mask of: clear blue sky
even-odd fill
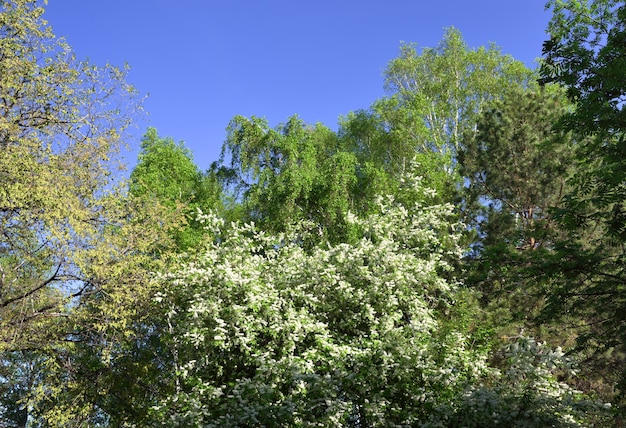
[[[534,68],[536,58],[540,56],[549,14],[544,9],[545,0],[300,0],[105,0],[49,0],[45,17],[52,26],[56,35],[65,37],[80,59],[87,57],[95,64],[131,65],[128,82],[148,97],[143,105],[149,114],[138,123],[131,144],[136,150],[127,157],[132,168],[141,136],[149,125],[155,127],[161,136],[169,136],[186,144],[193,151],[196,162],[203,170],[218,158],[228,122],[235,115],[265,117],[274,127],[296,113],[307,123],[321,122],[335,130],[339,116],[367,107],[384,94],[382,74],[388,61],[397,56],[401,42],[415,42],[421,47],[433,47],[440,41],[447,26],[459,28],[470,48],[495,42],[506,53]]]

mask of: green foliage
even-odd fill
[[[551,278],[543,274],[546,270],[546,260],[553,260],[557,248],[566,235],[553,218],[553,209],[559,205],[570,187],[567,181],[573,170],[574,147],[577,143],[570,134],[560,132],[556,125],[561,116],[572,109],[563,92],[557,85],[531,90],[511,90],[502,99],[491,102],[478,119],[476,131],[469,134],[459,155],[460,171],[467,179],[463,209],[467,219],[474,226],[477,235],[466,257],[466,285],[480,291],[485,314],[481,318],[483,323],[492,326],[499,336],[515,334],[524,329],[542,340],[548,340],[570,349],[576,333],[571,325],[580,323],[580,319],[564,315],[560,325],[537,320],[541,312],[546,309],[546,295],[553,285]]]
[[[219,209],[221,205],[221,187],[215,175],[210,172],[206,174],[201,173],[193,161],[191,152],[181,143],[177,144],[170,138],[160,138],[155,128],[149,128],[143,138],[137,164],[131,174],[129,187],[131,195],[138,198],[143,198],[158,202],[171,210],[184,212],[190,224],[176,232],[174,237],[180,249],[184,250],[192,248],[199,243],[199,225],[194,221],[196,211],[203,210]]]
[[[324,237],[333,241],[339,241],[349,236],[349,226],[344,221],[344,213],[359,206],[364,206],[372,195],[371,187],[377,188],[377,181],[380,176],[376,167],[370,164],[359,164],[356,153],[345,149],[335,133],[322,125],[308,126],[295,116],[275,129],[271,129],[264,120],[254,117],[250,119],[238,116],[233,119],[228,128],[228,137],[223,150],[222,159],[227,156],[231,159],[229,168],[233,186],[238,192],[242,192],[242,203],[249,219],[259,223],[267,231],[283,231],[290,225],[303,220],[310,221],[318,231],[318,239]]]
[[[617,1],[604,0],[584,3],[561,1],[548,3],[554,14],[548,29],[551,38],[544,45],[545,61],[542,68],[542,75],[545,81],[554,81],[564,84],[570,97],[576,103],[576,109],[564,118],[562,125],[568,130],[572,130],[583,136],[591,136],[588,142],[578,148],[577,156],[580,168],[573,182],[575,189],[568,201],[568,209],[562,213],[565,225],[577,227],[599,223],[605,229],[607,237],[623,244],[626,239],[626,208],[623,203],[626,198],[626,175],[623,161],[626,141],[624,130],[626,123],[623,105],[626,94],[626,86],[623,81],[623,70],[626,65],[626,57],[624,53],[626,6]]]
[[[91,426],[106,422],[111,426],[142,425],[149,407],[155,403],[156,397],[171,390],[172,364],[166,336],[167,326],[163,324],[164,315],[155,311],[151,301],[152,296],[161,290],[151,280],[154,271],[167,270],[172,256],[179,249],[174,237],[184,223],[183,214],[160,205],[158,201],[115,195],[106,201],[108,225],[93,240],[90,250],[81,253],[80,271],[90,279],[82,295],[74,301],[65,324],[65,341],[44,355],[37,383],[30,403],[39,422],[46,426]]]
[[[24,399],[30,392],[32,388],[37,382],[38,372],[40,368],[40,357],[34,353],[25,351],[5,353],[0,364],[0,378],[2,381],[0,384],[0,423],[4,426],[26,426],[29,415],[29,410]]]
[[[402,176],[410,170],[419,174],[426,186],[435,190],[441,202],[452,201],[459,177],[450,170],[452,159],[451,154],[445,154],[428,150],[421,150],[421,144],[428,139],[429,132],[420,115],[420,111],[409,106],[401,105],[397,97],[380,99],[372,105],[369,110],[363,110],[352,113],[341,119],[339,133],[344,149],[355,154],[363,178],[357,189],[368,189],[369,193],[357,196],[359,212],[367,212],[373,194],[384,192],[394,194],[398,189]]]
[[[575,188],[568,201],[568,209],[562,213],[564,224],[576,227],[600,223],[609,237],[623,243],[626,239],[626,218],[624,202],[626,195],[624,159],[626,139],[624,132],[626,123],[623,105],[626,94],[626,85],[623,80],[623,71],[626,66],[626,56],[624,52],[626,9],[622,2],[610,0],[598,0],[585,3],[566,1],[551,1],[546,5],[554,12],[548,28],[550,39],[544,43],[545,60],[541,68],[543,80],[559,82],[565,86],[571,99],[575,102],[576,108],[562,120],[562,126],[582,136],[590,136],[589,140],[578,147],[577,158],[579,170],[573,181]]]
[[[548,26],[549,39],[544,44],[545,59],[541,71],[543,82],[557,82],[565,86],[575,108],[560,121],[562,129],[575,133],[580,142],[576,147],[574,163],[577,170],[570,181],[571,189],[555,216],[562,228],[568,231],[567,239],[559,242],[555,256],[546,260],[544,271],[555,283],[545,318],[559,318],[562,313],[574,313],[586,320],[586,326],[578,337],[582,352],[590,356],[589,363],[605,381],[606,387],[611,390],[621,378],[621,390],[623,394],[625,366],[624,350],[626,334],[623,321],[626,304],[624,267],[626,260],[624,246],[626,239],[626,187],[624,98],[626,93],[626,85],[623,78],[626,58],[624,51],[626,7],[621,1],[608,0],[578,1],[554,0],[546,4],[554,14]]]
[[[130,193],[137,196],[148,194],[152,197],[162,201],[168,205],[175,207],[176,203],[185,202],[193,195],[195,186],[198,180],[199,173],[193,161],[191,152],[181,143],[177,144],[170,138],[159,138],[156,129],[149,128],[143,138],[141,145],[141,151],[138,157],[138,162],[131,174]]]
[[[470,388],[463,396],[436,409],[430,417],[433,422],[425,423],[425,427],[526,427],[530,428],[547,426],[556,427],[604,426],[610,423],[610,405],[591,400],[582,393],[562,382],[558,381],[558,377],[568,377],[576,375],[571,362],[560,348],[552,349],[545,344],[524,336],[520,336],[505,346],[496,354],[501,360],[501,366],[493,378],[478,386]]]
[[[569,97],[574,100],[578,107],[566,120],[568,125],[587,135],[598,135],[602,138],[613,133],[622,133],[626,124],[623,108],[625,85],[623,81],[623,71],[626,66],[626,56],[624,52],[624,43],[626,35],[626,6],[619,0],[596,0],[585,2],[570,0],[550,0],[545,7],[552,11],[553,15],[548,27],[549,40],[545,42],[543,48],[545,57],[541,71],[543,80],[558,82],[567,88]]]
[[[97,231],[102,213],[98,198],[111,183],[109,159],[119,144],[120,133],[127,125],[132,105],[128,103],[131,90],[124,82],[124,72],[111,67],[97,68],[88,63],[75,60],[66,45],[55,38],[41,17],[43,10],[35,1],[1,1],[0,4],[0,176],[0,266],[2,273],[0,284],[0,350],[32,347],[43,327],[30,329],[29,325],[44,321],[48,314],[63,312],[63,294],[58,292],[58,285],[83,278],[75,268],[75,255],[89,237]],[[119,113],[118,106],[128,106],[129,110]]]
[[[520,63],[500,53],[497,48],[471,50],[465,45],[459,32],[451,28],[437,49],[425,49],[419,56],[413,46],[403,45],[400,57],[390,62],[386,72],[386,86],[395,94],[373,104],[370,109],[352,113],[343,118],[337,135],[321,125],[307,126],[296,116],[272,130],[263,119],[235,117],[229,126],[227,139],[222,155],[222,163],[229,158],[230,164],[226,169],[232,185],[238,191],[248,219],[258,222],[265,230],[284,231],[286,225],[302,220],[311,220],[319,230],[319,236],[340,243],[352,233],[343,218],[348,209],[361,213],[370,212],[375,195],[383,191],[393,195],[400,186],[400,177],[411,169],[419,168],[419,173],[436,192],[442,203],[454,199],[460,182],[455,170],[456,154],[464,130],[473,129],[480,108],[489,100],[501,97],[506,88],[529,86],[533,74]]]
[[[135,103],[122,71],[77,61],[41,18],[43,10],[35,0],[0,0],[0,425],[62,426],[583,426],[603,423],[608,409],[568,386],[576,381],[572,362],[559,351],[526,337],[494,337],[496,314],[479,306],[479,295],[457,278],[466,231],[451,203],[461,185],[457,165],[471,182],[472,202],[497,201],[497,209],[473,212],[485,218],[482,256],[509,254],[514,262],[529,263],[514,247],[542,248],[546,263],[529,262],[542,274],[554,263],[599,262],[617,286],[621,286],[620,253],[579,237],[566,244],[548,233],[548,209],[560,196],[570,140],[553,140],[552,123],[566,106],[557,89],[534,90],[532,72],[494,47],[469,50],[457,30],[449,29],[439,46],[418,53],[413,45],[402,46],[400,57],[389,63],[385,82],[392,95],[342,119],[338,133],[321,125],[309,126],[295,116],[273,129],[263,119],[237,116],[230,123],[221,161],[205,173],[198,170],[188,149],[148,128],[127,187],[113,185],[113,158]],[[606,144],[607,152],[587,168],[596,189],[621,189],[621,181],[598,186],[609,178],[594,167],[619,165],[619,144]],[[485,271],[501,280],[527,284],[513,264],[494,262]],[[586,198],[585,213],[619,207],[617,190],[602,199]],[[618,31],[606,33],[612,47],[596,58],[606,67],[614,59],[621,26],[611,20]],[[604,142],[624,142],[616,121]],[[620,305],[606,299],[605,313],[617,317]],[[560,279],[579,278],[581,271],[572,266]],[[619,238],[622,228],[605,226],[606,235]],[[592,99],[593,82],[577,96]],[[559,149],[550,159],[540,154],[547,147]],[[586,281],[584,291],[605,292]],[[577,143],[582,155],[588,147],[582,138]],[[519,228],[514,223],[516,214],[525,220]],[[505,309],[524,299],[508,299]],[[559,280],[550,283],[564,296]],[[553,3],[560,12],[568,2]],[[242,216],[248,223],[226,221]],[[492,244],[500,239],[506,251]]]
[[[446,30],[443,40],[435,48],[424,48],[419,53],[415,44],[403,44],[398,57],[389,62],[385,72],[385,85],[391,96],[378,101],[367,112],[351,117],[343,127],[351,138],[359,142],[366,141],[368,152],[386,161],[385,166],[394,183],[405,170],[409,162],[415,161],[422,166],[420,173],[437,192],[442,201],[457,201],[462,181],[457,169],[457,154],[463,147],[463,138],[475,131],[479,114],[491,100],[502,98],[507,91],[532,86],[534,74],[521,63],[504,54],[494,45],[487,48],[469,49],[458,30],[451,28]],[[378,125],[367,126],[367,121]]]
[[[191,216],[200,209],[220,208],[220,190],[214,176],[200,173],[186,148],[169,138],[161,139],[152,127],[144,137],[138,164],[131,174],[128,195],[113,195],[106,201],[107,227],[102,229],[90,251],[84,254],[81,270],[92,279],[88,293],[71,312],[71,344],[66,345],[46,367],[46,380],[39,389],[35,404],[41,420],[53,426],[62,426],[64,422],[75,424],[102,424],[108,426],[142,426],[147,423],[148,411],[160,398],[174,392],[175,355],[172,348],[171,326],[163,320],[167,317],[151,304],[152,295],[162,291],[156,283],[150,281],[153,272],[167,270],[172,256],[183,251],[193,252],[201,239],[199,224]]]

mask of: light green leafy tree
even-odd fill
[[[396,107],[409,110],[399,115],[402,120],[414,122],[415,126],[411,127],[405,126],[401,128],[418,152],[439,152],[454,155],[461,146],[465,132],[474,130],[477,117],[486,102],[501,97],[509,88],[520,88],[533,84],[534,74],[520,62],[507,55],[503,55],[495,45],[471,50],[464,41],[460,32],[454,28],[448,28],[442,41],[435,48],[423,48],[419,54],[415,44],[402,44],[399,57],[390,61],[385,72],[385,85],[395,99]],[[410,132],[419,133],[411,137]]]
[[[147,412],[161,397],[173,392],[171,347],[163,314],[154,310],[151,299],[157,293],[163,291],[151,279],[151,272],[169,269],[172,257],[180,250],[174,237],[186,224],[183,211],[174,211],[154,200],[115,195],[107,203],[107,227],[94,237],[90,250],[80,252],[81,270],[91,281],[84,293],[69,309],[63,328],[64,340],[52,349],[38,353],[46,357],[39,364],[39,380],[30,396],[31,420],[44,426],[142,426],[146,424]]]
[[[19,349],[37,341],[38,333],[28,327],[59,312],[64,301],[58,285],[81,278],[74,262],[75,250],[101,227],[102,206],[98,198],[111,184],[111,158],[119,146],[121,133],[129,122],[131,110],[119,111],[133,91],[124,81],[124,72],[112,67],[99,68],[75,59],[68,47],[54,36],[41,17],[43,10],[35,1],[15,0],[0,3],[0,188],[1,273],[0,278],[0,349]]]
[[[230,173],[232,187],[238,192],[247,219],[257,222],[264,230],[277,232],[284,231],[286,226],[303,220],[310,221],[311,226],[317,229],[317,239],[344,240],[349,234],[349,226],[344,221],[344,213],[366,202],[372,195],[371,189],[377,186],[366,186],[374,173],[359,167],[355,153],[342,147],[341,142],[333,131],[322,125],[309,126],[296,116],[275,128],[270,128],[266,121],[257,117],[247,118],[236,116],[229,125],[227,139],[223,148],[222,159],[229,158],[229,165],[222,168]]]
[[[458,151],[462,148],[464,135],[476,131],[476,123],[481,112],[490,101],[502,98],[506,92],[534,85],[534,73],[512,57],[505,55],[494,45],[472,49],[465,43],[460,32],[453,28],[449,28],[437,46],[419,51],[415,44],[402,44],[399,56],[389,62],[385,71],[385,86],[390,96],[378,100],[368,109],[349,114],[342,119],[339,133],[348,148],[356,153],[360,164],[383,172],[386,178],[382,187],[391,192],[411,163],[419,164],[420,172],[430,187],[435,189],[443,202],[459,199],[458,191],[463,182],[456,167]]]
[[[397,97],[379,99],[368,109],[350,113],[341,119],[338,134],[345,150],[355,155],[357,162],[358,174],[367,178],[356,188],[392,194],[399,188],[401,176],[410,170],[420,173],[426,185],[436,190],[441,202],[451,201],[454,197],[459,178],[456,174],[451,173],[450,167],[452,160],[451,154],[422,150],[421,144],[428,139],[429,131],[424,122],[419,109],[400,105]],[[359,204],[362,209],[367,210],[367,201],[372,199],[371,192],[363,197],[364,203]]]
[[[143,426],[148,423],[148,410],[162,398],[173,393],[177,358],[170,324],[165,321],[166,315],[150,304],[152,295],[163,291],[154,283],[147,283],[148,272],[167,270],[172,256],[182,252],[194,252],[204,232],[195,220],[197,210],[221,209],[219,185],[212,175],[200,173],[188,149],[170,138],[160,138],[155,129],[150,127],[143,138],[138,162],[130,176],[128,194],[111,202],[107,207],[109,224],[98,237],[109,247],[105,254],[96,244],[83,269],[102,282],[81,305],[72,312],[73,325],[72,341],[45,370],[59,380],[48,382],[40,390],[36,408],[41,419],[54,426],[66,423],[78,425],[101,424],[108,426]]]
[[[167,253],[175,246],[170,237],[181,227],[181,215],[143,197],[130,198],[115,184],[119,145],[124,144],[124,131],[137,107],[135,92],[125,81],[125,71],[110,66],[100,67],[76,59],[68,45],[56,38],[44,20],[42,2],[22,0],[0,1],[0,242],[0,356],[3,365],[0,380],[2,423],[8,426],[38,425],[47,426],[89,426],[109,420],[113,426],[131,418],[129,412],[141,413],[159,389],[153,375],[133,352],[144,349],[136,344],[152,341],[150,298],[156,291],[150,289],[148,272],[166,269]]]
[[[371,209],[374,195],[383,191],[393,195],[399,187],[402,174],[417,167],[429,186],[435,189],[442,202],[453,200],[461,181],[453,166],[463,131],[474,128],[480,110],[488,100],[501,97],[507,88],[528,86],[535,75],[520,63],[503,54],[495,46],[470,51],[457,30],[449,29],[438,47],[418,53],[413,45],[403,45],[400,56],[389,63],[386,73],[386,85],[393,96],[378,101],[369,109],[351,113],[341,119],[340,128],[336,134],[322,125],[308,126],[295,116],[272,130],[264,119],[236,117],[230,122],[221,164],[229,171],[235,187],[243,192],[239,195],[245,212],[265,229],[282,232],[285,224],[303,219],[315,222],[321,236],[339,243],[350,235],[350,227],[342,220],[347,209],[364,214]]]
[[[87,266],[91,266],[90,255],[100,254],[103,265],[120,257],[109,252],[106,241],[101,239],[109,221],[106,206],[111,199],[118,151],[137,104],[134,91],[125,81],[125,71],[110,66],[100,67],[76,59],[69,46],[55,36],[43,18],[42,2],[30,0],[1,0],[0,5],[0,355],[4,368],[13,367],[17,372],[1,375],[0,387],[16,400],[3,400],[3,409],[16,415],[10,424],[29,418],[30,405],[25,402],[42,379],[41,372],[27,376],[25,367],[52,362],[60,349],[65,349],[74,322],[70,312],[91,297],[102,285],[101,279],[92,275]],[[105,253],[110,258],[104,263]],[[15,385],[20,378],[24,383]]]

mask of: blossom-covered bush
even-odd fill
[[[509,372],[489,367],[487,347],[474,348],[468,333],[455,328],[449,316],[460,286],[452,279],[450,261],[460,257],[460,225],[454,219],[451,206],[420,203],[408,208],[390,199],[380,199],[377,212],[365,218],[348,216],[349,221],[359,233],[353,242],[336,245],[320,244],[310,248],[301,246],[308,225],[299,223],[289,234],[268,235],[250,225],[233,225],[225,229],[220,219],[210,214],[201,217],[214,238],[198,256],[188,257],[176,272],[166,273],[157,278],[168,285],[155,299],[168,315],[174,346],[172,353],[178,376],[176,393],[154,408],[155,425],[218,427],[267,426],[466,426],[500,426],[502,421],[514,419],[512,411],[545,414],[558,402],[558,413],[551,415],[550,423],[565,425],[581,418],[575,413],[577,396],[553,377],[550,364],[530,359],[511,362]],[[461,419],[462,412],[469,412],[469,419]],[[528,409],[522,410],[520,403],[529,403]]]
[[[560,348],[552,349],[544,343],[538,342],[531,338],[519,336],[495,354],[503,359],[499,369],[491,372],[491,378],[482,379],[480,384],[473,385],[460,396],[440,406],[430,416],[430,422],[422,425],[426,427],[517,427],[521,428],[556,427],[609,426],[610,405],[593,401],[557,378],[577,375],[571,361]]]

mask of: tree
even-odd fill
[[[32,420],[44,426],[114,426],[145,425],[148,410],[163,395],[168,395],[173,390],[172,375],[174,368],[165,315],[154,310],[151,300],[155,293],[162,291],[153,279],[154,272],[168,270],[173,256],[181,250],[174,238],[186,223],[183,212],[164,206],[157,200],[139,197],[111,195],[106,203],[107,225],[93,240],[89,249],[80,252],[81,272],[93,282],[68,310],[63,327],[63,340],[55,345],[38,350],[37,355],[42,356],[38,372],[38,381],[28,397]]]
[[[99,198],[112,183],[110,157],[118,149],[121,133],[129,122],[132,105],[127,103],[133,90],[124,82],[124,73],[112,67],[98,68],[88,63],[75,60],[68,47],[54,36],[41,17],[43,10],[35,1],[15,0],[0,3],[0,185],[0,264],[2,271],[0,286],[0,350],[29,349],[37,344],[47,329],[30,327],[63,313],[68,294],[60,292],[73,281],[80,283],[69,294],[75,298],[81,294],[85,280],[77,268],[76,253],[102,226],[102,205]],[[129,110],[119,110],[126,102]]]
[[[414,205],[406,207],[389,197],[377,199],[377,212],[364,216],[348,214],[346,220],[360,231],[359,238],[351,243],[318,244],[306,249],[301,244],[308,228],[303,220],[291,233],[271,234],[248,224],[238,224],[222,234],[223,220],[211,213],[202,217],[208,229],[219,234],[200,254],[182,259],[179,269],[163,273],[161,279],[171,285],[155,298],[170,318],[179,339],[180,388],[154,408],[154,426],[392,426],[459,426],[455,421],[465,421],[464,426],[498,426],[498,421],[548,421],[557,427],[594,418],[594,405],[585,406],[583,397],[556,379],[553,363],[562,364],[562,356],[530,341],[511,346],[508,376],[487,365],[488,348],[478,345],[454,313],[461,313],[454,302],[470,295],[441,274],[451,268],[448,259],[462,255],[458,244],[462,227],[454,221],[453,206],[433,204],[434,195],[411,176],[406,176],[404,192],[413,192]],[[464,408],[483,409],[483,397],[495,397],[492,410],[472,420],[472,412],[464,415]]]
[[[571,99],[575,102],[576,109],[563,118],[563,126],[584,136],[593,136],[588,142],[578,148],[578,160],[587,165],[576,177],[577,189],[570,202],[580,207],[572,207],[570,220],[579,224],[600,220],[609,235],[624,243],[626,236],[626,216],[622,202],[626,199],[626,177],[623,166],[626,139],[624,132],[626,121],[623,107],[626,95],[626,85],[623,80],[623,71],[626,61],[624,50],[624,41],[626,37],[626,6],[615,0],[597,0],[585,4],[569,1],[548,2],[547,6],[553,8],[553,17],[548,28],[550,39],[544,43],[545,60],[542,67],[543,80],[547,82],[559,82],[565,86]],[[573,215],[578,210],[581,215]]]
[[[566,195],[563,206],[556,212],[561,226],[570,232],[567,240],[560,243],[552,268],[560,280],[553,289],[548,315],[554,317],[565,312],[580,314],[588,320],[589,328],[580,335],[580,345],[600,351],[592,360],[606,363],[602,372],[610,388],[619,377],[622,391],[626,383],[624,379],[626,331],[624,327],[624,316],[626,305],[624,266],[626,261],[625,243],[626,239],[626,166],[624,162],[626,149],[624,101],[626,93],[623,71],[626,66],[624,43],[626,35],[626,5],[619,1],[609,0],[595,0],[590,2],[568,1],[549,1],[546,7],[552,10],[553,16],[548,26],[549,39],[544,44],[545,59],[541,71],[543,82],[556,82],[565,86],[575,107],[560,123],[563,129],[574,132],[581,141],[576,147],[575,163],[578,169],[570,182],[572,190]],[[612,355],[607,362],[602,356],[604,350]]]
[[[377,101],[368,109],[347,116],[341,123],[340,134],[363,160],[383,170],[387,177],[385,188],[392,188],[411,163],[421,166],[421,174],[444,202],[459,199],[458,189],[463,185],[457,166],[457,153],[462,147],[464,134],[475,131],[479,113],[490,100],[501,98],[508,89],[521,88],[533,85],[533,72],[509,56],[504,56],[494,44],[487,48],[469,49],[458,30],[451,28],[446,30],[443,40],[435,48],[424,48],[419,53],[415,44],[402,44],[399,56],[389,62],[385,71],[385,87],[391,95]]]
[[[197,244],[200,227],[195,221],[195,216],[198,210],[206,212],[212,209],[220,209],[221,201],[221,186],[213,173],[209,172],[205,174],[201,173],[193,161],[192,153],[181,143],[176,144],[172,138],[160,138],[155,128],[149,128],[143,138],[137,164],[131,173],[129,186],[130,194],[137,198],[144,198],[155,201],[172,210],[181,210],[187,218],[188,225],[175,234],[175,239],[181,251],[192,247]]]
[[[166,321],[167,315],[151,304],[152,295],[163,292],[159,283],[151,280],[155,271],[167,271],[172,257],[179,253],[194,253],[201,245],[202,225],[195,220],[199,210],[221,209],[219,184],[211,173],[203,174],[197,168],[188,149],[170,138],[160,138],[154,128],[150,128],[143,137],[138,162],[130,176],[128,194],[115,198],[107,205],[109,225],[98,237],[108,246],[108,253],[100,254],[101,246],[95,246],[84,271],[100,281],[100,286],[72,312],[74,327],[71,344],[65,347],[46,368],[48,377],[57,378],[47,381],[36,401],[39,419],[51,424],[103,424],[107,426],[147,425],[149,410],[163,397],[174,393],[178,361],[176,343],[171,324]],[[114,261],[110,254],[118,255]]]
[[[174,393],[178,362],[176,340],[166,314],[152,303],[152,295],[163,292],[160,283],[153,281],[154,272],[168,270],[173,256],[182,252],[194,253],[201,244],[202,225],[195,220],[199,210],[221,209],[219,184],[211,173],[202,174],[194,164],[189,149],[169,138],[160,138],[155,129],[150,127],[143,138],[138,162],[131,174],[128,194],[108,207],[109,219],[118,219],[101,237],[112,253],[121,256],[115,261],[106,255],[92,254],[88,268],[91,276],[104,282],[100,291],[72,314],[76,326],[73,343],[47,369],[51,377],[57,377],[61,381],[49,381],[38,402],[42,419],[55,424],[70,420],[73,424],[99,423],[108,426],[145,426],[149,421],[148,411],[163,397]]]
[[[227,139],[223,148],[222,161],[226,156],[231,160],[228,168],[233,186],[243,195],[241,200],[247,219],[259,223],[263,229],[276,232],[285,231],[289,226],[302,220],[308,220],[318,233],[317,239],[343,240],[349,233],[343,218],[344,213],[365,202],[371,193],[363,184],[372,178],[372,172],[358,164],[354,153],[344,148],[336,134],[323,125],[308,126],[296,116],[289,118],[287,122],[272,130],[265,120],[254,117],[248,119],[237,115],[229,124]]]
[[[29,395],[36,384],[41,361],[41,357],[33,353],[23,351],[4,354],[0,364],[0,423],[5,426],[14,426],[23,427],[28,425],[30,413],[28,407],[28,403],[24,401],[24,398]]]
[[[549,87],[538,90],[511,91],[485,109],[478,120],[476,130],[468,133],[463,148],[459,154],[460,173],[468,179],[468,204],[477,203],[483,207],[475,214],[481,236],[481,247],[508,244],[519,250],[527,249],[536,250],[549,244],[549,228],[555,229],[551,222],[550,209],[559,205],[566,191],[566,180],[571,173],[573,145],[572,137],[558,133],[554,125],[570,107],[563,91],[557,87]]]
[[[150,218],[143,222],[126,222],[131,217],[137,218],[136,204],[129,204],[116,186],[117,153],[138,103],[134,91],[125,81],[125,71],[111,66],[99,67],[76,59],[69,46],[55,36],[43,18],[44,10],[40,2],[32,0],[1,0],[0,5],[0,353],[3,369],[0,386],[8,400],[2,400],[3,424],[31,423],[49,410],[45,405],[76,385],[75,366],[65,363],[77,360],[69,357],[77,347],[96,344],[88,339],[90,334],[111,346],[130,331],[132,321],[140,318],[146,299],[147,269],[155,267],[145,254],[162,235]],[[85,410],[81,405],[51,423],[61,425]],[[167,226],[177,223],[172,218],[162,217]],[[81,378],[84,386],[90,380]]]
[[[344,241],[351,232],[342,219],[347,210],[364,213],[371,209],[374,195],[383,191],[392,194],[401,187],[400,178],[410,169],[421,168],[421,174],[444,202],[454,199],[460,182],[454,166],[461,133],[466,129],[473,129],[478,112],[487,100],[502,96],[505,88],[530,84],[532,73],[521,64],[502,54],[494,47],[472,51],[464,43],[459,32],[451,28],[437,49],[425,49],[420,56],[412,45],[403,45],[400,57],[390,62],[386,74],[386,85],[394,94],[373,104],[370,109],[351,113],[342,119],[337,134],[322,125],[308,126],[295,116],[272,130],[263,119],[236,117],[230,123],[222,157],[231,161],[227,168],[236,188],[243,191],[241,200],[249,218],[274,231],[283,231],[285,225],[302,219],[311,220],[318,229],[320,236],[335,242]],[[332,174],[335,180],[327,179]]]
[[[626,175],[624,168],[626,114],[623,107],[626,96],[626,85],[623,80],[623,70],[626,65],[624,46],[626,38],[626,6],[615,0],[597,0],[584,4],[568,1],[548,2],[547,6],[553,8],[553,17],[548,28],[550,39],[544,43],[545,60],[542,67],[542,77],[545,82],[558,82],[565,86],[571,99],[575,102],[576,108],[563,119],[563,126],[583,136],[593,136],[587,143],[578,147],[578,160],[588,166],[581,170],[576,179],[576,193],[572,195],[572,205],[582,204],[571,209],[569,221],[581,224],[587,220],[593,222],[599,219],[609,235],[622,242],[626,241],[626,209],[622,204],[626,197]]]
[[[415,44],[405,44],[401,46],[400,56],[389,63],[385,72],[385,85],[397,100],[397,105],[410,111],[410,116],[401,115],[402,118],[409,118],[415,125],[412,130],[427,130],[426,136],[422,132],[416,137],[410,138],[418,152],[432,151],[450,154],[453,158],[462,144],[464,134],[473,130],[479,113],[487,101],[501,97],[511,87],[521,88],[533,84],[533,73],[520,62],[509,56],[503,55],[495,45],[472,50],[466,45],[460,32],[453,28],[449,28],[436,48],[424,48],[419,55]],[[403,132],[410,133],[411,127],[403,127]]]
[[[422,177],[426,186],[435,190],[441,202],[447,202],[454,199],[459,182],[459,176],[451,172],[452,154],[422,150],[422,144],[429,139],[429,131],[421,115],[421,111],[410,106],[401,105],[397,97],[379,99],[368,109],[350,113],[341,119],[338,133],[345,151],[355,154],[362,177],[367,177],[357,188],[376,193],[384,191],[392,195],[399,188],[401,179],[410,169]],[[362,201],[361,205],[365,210],[368,200],[372,199],[372,193],[368,193],[358,199]]]
[[[541,70],[543,82],[558,82],[567,88],[569,97],[576,101],[577,108],[566,117],[566,126],[576,129],[585,135],[596,135],[602,139],[609,135],[622,134],[626,123],[623,110],[623,103],[625,99],[625,85],[622,78],[626,57],[624,51],[624,37],[626,37],[626,6],[620,0],[595,0],[583,3],[569,0],[550,0],[545,7],[552,10],[553,15],[548,27],[549,40],[544,43],[543,50],[545,58]]]
[[[569,188],[567,181],[573,171],[573,149],[575,142],[570,133],[561,133],[555,123],[572,107],[562,88],[553,85],[542,88],[521,90],[513,89],[500,99],[490,102],[478,118],[476,130],[468,133],[458,157],[460,174],[466,178],[463,210],[475,236],[464,259],[465,285],[481,292],[481,301],[484,309],[482,323],[491,326],[497,337],[517,334],[521,331],[570,349],[574,335],[569,326],[580,322],[579,318],[563,318],[562,323],[537,322],[538,316],[545,307],[545,295],[550,286],[550,280],[540,275],[546,263],[554,254],[556,245],[563,240],[565,235],[553,217],[553,210],[560,205]]]

